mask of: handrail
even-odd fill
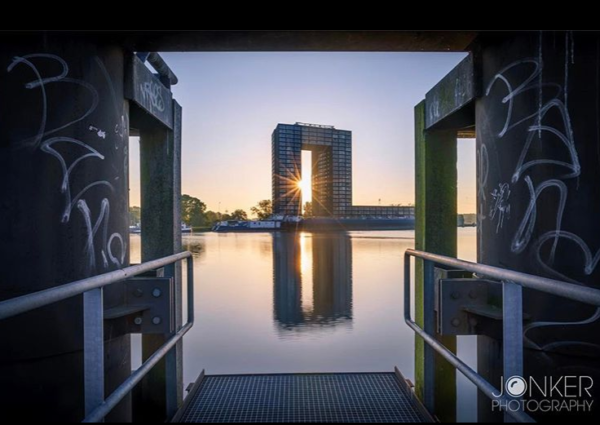
[[[84,295],[84,364],[86,417],[83,422],[101,422],[134,388],[173,348],[193,326],[195,317],[194,308],[193,255],[187,251],[163,258],[70,283],[5,301],[0,302],[0,320],[9,318],[80,295]],[[177,330],[170,338],[106,399],[104,397],[104,365],[103,288],[110,285],[150,271],[170,265],[183,260],[187,260],[188,322]]]
[[[84,419],[83,423],[100,423],[135,387],[152,369],[159,362],[165,357],[168,353],[183,337],[193,326],[193,322],[188,322],[186,325],[165,343],[126,380],[99,406],[95,409]]]
[[[505,394],[500,397],[495,396],[501,392],[465,363],[435,338],[434,307],[434,263],[479,274],[488,278],[500,280],[503,284],[504,294],[504,373],[508,376],[522,374],[523,350],[522,337],[514,338],[515,333],[522,334],[522,301],[521,286],[593,305],[600,306],[600,290],[582,287],[573,284],[540,277],[420,251],[408,249],[404,257],[405,274],[404,311],[405,323],[431,348],[425,350],[424,400],[426,407],[432,410],[434,406],[433,386],[435,381],[434,370],[435,358],[433,352],[434,350],[474,384],[488,398],[500,401],[499,406],[510,418],[520,422],[535,422],[530,416],[521,410],[515,411],[505,408],[514,399]],[[424,260],[424,330],[411,318],[411,265],[410,256]]]
[[[77,296],[94,289],[102,288],[107,286],[150,271],[160,268],[191,257],[191,253],[187,252],[183,252],[174,255],[118,270],[88,278],[30,294],[0,302],[0,320],[2,320]]]
[[[591,305],[600,307],[600,290],[584,287],[576,284],[550,279],[528,274],[482,264],[470,262],[458,259],[420,251],[409,249],[405,252],[411,256],[443,265],[470,272],[476,273],[489,278],[504,281],[510,281],[518,283],[522,287],[528,288]]]
[[[591,305],[600,307],[600,290],[514,271],[420,251],[407,249],[404,256],[405,276],[404,311],[405,321],[410,328],[423,339],[430,348],[425,350],[425,377],[424,400],[427,407],[433,409],[434,358],[433,349],[474,384],[489,398],[501,401],[499,407],[505,411],[505,415],[519,422],[534,422],[533,418],[521,410],[513,411],[504,407],[516,399],[505,395],[498,397],[499,391],[436,339],[433,334],[435,330],[434,315],[434,264],[442,265],[478,274],[484,277],[497,280],[502,283],[504,294],[503,322],[504,372],[505,376],[513,376],[522,374],[523,355],[522,326],[523,319],[522,304],[522,287],[531,289]],[[410,256],[424,260],[424,329],[411,319],[411,265]],[[515,333],[520,337],[514,338]]]

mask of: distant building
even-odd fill
[[[414,217],[414,206],[352,206],[350,216],[356,218],[364,217],[367,218],[383,218]]]
[[[339,217],[348,214],[352,205],[352,132],[343,130],[338,130],[331,126],[312,125],[298,123],[294,125],[279,124],[273,133],[272,146],[273,209],[275,214],[300,215],[302,211],[302,195],[297,185],[302,177],[302,150],[312,151],[313,159],[312,163],[313,211],[314,216],[328,216]]]
[[[458,217],[458,226],[463,227],[473,227],[477,225],[477,215],[475,214],[459,214]]]
[[[312,199],[313,215],[317,217],[354,218],[360,217],[371,218],[407,217],[414,216],[414,207],[384,206],[352,206],[352,131],[338,130],[331,126],[297,123],[292,125],[288,124],[279,124],[272,134],[272,197],[274,214],[293,215],[302,215],[302,194],[297,183],[302,180],[302,150],[312,151]]]

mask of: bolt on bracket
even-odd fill
[[[106,311],[105,320],[124,320],[127,333],[136,334],[172,334],[175,330],[173,309],[173,279],[161,277],[145,277],[141,278],[132,278],[125,281],[124,287],[125,293],[124,304]]]
[[[440,334],[457,336],[462,335],[481,335],[486,334],[479,325],[483,318],[502,321],[502,309],[489,304],[490,290],[499,283],[492,280],[460,278],[458,279],[441,279],[436,281],[438,297],[438,328]]]

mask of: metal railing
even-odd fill
[[[436,352],[460,372],[490,399],[499,401],[499,407],[506,407],[511,401],[518,400],[505,394],[501,397],[495,396],[501,392],[455,355],[435,338],[435,283],[434,266],[441,265],[478,274],[483,277],[499,281],[503,288],[503,365],[505,377],[523,376],[523,325],[522,288],[531,289],[591,305],[600,307],[600,290],[589,288],[566,282],[550,279],[439,255],[408,249],[405,254],[404,314],[407,325],[425,341],[423,401],[429,411],[434,413],[435,356]],[[423,303],[424,317],[422,329],[411,317],[411,256],[424,261]],[[521,410],[503,409],[507,420],[515,420],[519,422],[535,422],[532,418]]]
[[[83,422],[101,422],[135,387],[173,348],[193,326],[194,320],[193,256],[189,251],[177,254],[74,282],[9,300],[0,302],[0,320],[12,317],[80,295],[84,295],[84,358],[85,418]],[[104,395],[104,313],[103,288],[110,285],[184,260],[187,260],[187,286],[188,316],[187,323],[180,328],[150,357],[105,400]]]

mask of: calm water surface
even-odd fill
[[[196,324],[184,339],[184,378],[186,383],[194,381],[203,369],[209,374],[332,372],[391,372],[396,365],[408,379],[414,380],[414,335],[403,322],[403,255],[405,250],[414,247],[414,231],[385,231],[381,232],[311,233],[232,233],[228,234],[204,233],[184,236],[184,248],[193,252],[195,259],[195,294]],[[471,384],[458,377],[460,418],[465,421],[474,419],[475,391]],[[459,258],[476,261],[476,228],[459,229]],[[476,367],[475,340],[469,336],[459,339],[459,357]],[[131,235],[131,262],[140,262],[140,236]],[[134,357],[139,363],[139,340],[134,340]]]

